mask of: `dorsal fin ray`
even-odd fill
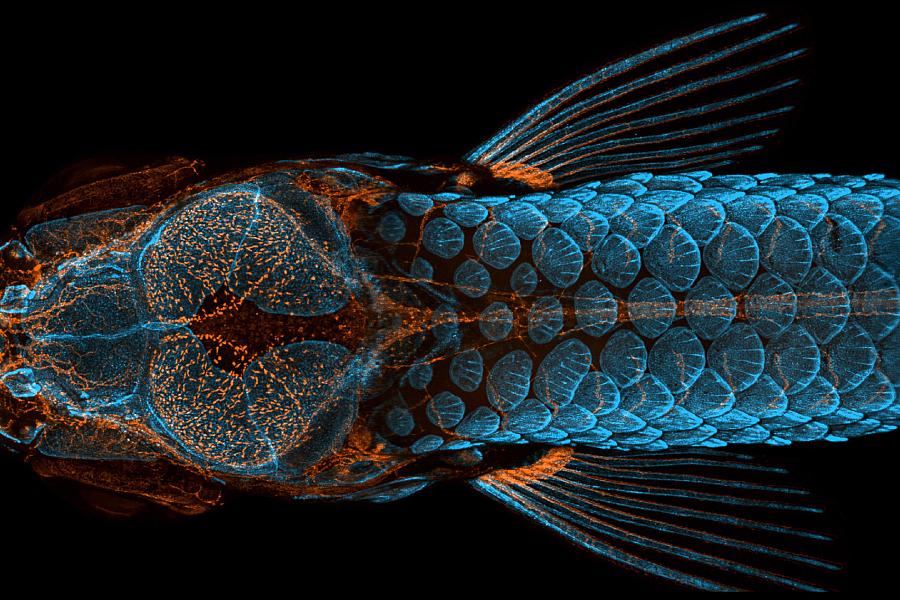
[[[758,14],[717,25],[657,46],[607,66],[571,84],[537,105],[464,157],[466,161],[489,169],[496,177],[518,180],[538,189],[570,184],[600,176],[653,169],[658,171],[726,165],[736,157],[762,148],[762,140],[778,132],[764,122],[785,115],[793,106],[750,108],[777,93],[793,87],[800,81],[796,77],[736,91],[737,83],[793,60],[805,51],[793,49],[762,58],[758,55],[798,26],[792,24],[764,31],[740,40],[722,41],[722,36],[738,33],[762,20],[766,15]],[[697,55],[678,58],[689,46],[717,44]]]

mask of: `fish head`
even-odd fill
[[[389,387],[400,363],[415,350],[429,314],[409,286],[384,276],[383,256],[355,240],[365,228],[366,212],[394,190],[389,182],[345,167],[279,167],[191,186],[155,204],[111,208],[37,223],[2,246],[3,289],[0,310],[2,365],[0,369],[0,432],[6,441],[37,460],[54,464],[44,471],[129,493],[164,473],[293,496],[314,497],[346,496],[384,484],[408,461],[376,438],[361,415],[360,405]],[[117,465],[113,475],[95,475],[97,464]],[[159,484],[143,495],[159,501]]]

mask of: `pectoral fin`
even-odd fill
[[[810,506],[806,491],[772,483],[784,477],[784,470],[755,464],[745,456],[712,452],[686,454],[645,453],[611,456],[568,447],[550,449],[542,458],[529,466],[492,472],[472,481],[472,486],[578,544],[617,563],[691,587],[709,590],[730,590],[774,586],[811,591],[824,589],[814,582],[839,567],[803,550],[812,547],[819,553],[828,536],[796,526],[821,516],[821,510]]]

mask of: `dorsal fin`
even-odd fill
[[[792,24],[747,35],[746,29],[758,24],[766,15],[759,14],[716,25],[657,46],[607,66],[571,84],[535,106],[467,155],[465,161],[488,168],[497,178],[518,180],[539,190],[622,173],[641,171],[690,170],[721,166],[742,155],[761,149],[763,141],[778,131],[765,122],[789,112],[792,106],[759,106],[772,95],[798,84],[798,79],[791,77],[760,83],[758,75],[800,56],[804,50],[776,48],[776,41],[798,27]]]

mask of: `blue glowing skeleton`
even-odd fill
[[[300,498],[395,500],[442,479],[459,478],[601,555],[658,576],[706,589],[729,587],[702,569],[803,589],[816,587],[753,562],[754,557],[812,570],[833,568],[816,557],[740,539],[742,531],[819,541],[819,535],[745,515],[757,509],[793,514],[809,510],[790,488],[765,483],[776,472],[726,453],[733,445],[831,441],[893,430],[900,417],[897,398],[899,181],[876,175],[714,175],[706,170],[723,166],[775,132],[759,125],[789,109],[752,109],[794,85],[795,79],[739,90],[736,86],[796,58],[796,50],[745,60],[777,43],[792,27],[748,34],[763,18],[757,15],[699,31],[606,67],[551,96],[454,165],[369,154],[277,163],[189,185],[196,164],[178,161],[91,184],[22,214],[25,235],[4,245],[2,434],[45,474],[72,478],[193,513],[217,502],[223,485]],[[87,212],[98,196],[113,197],[100,212]],[[740,554],[723,558],[709,547]]]

